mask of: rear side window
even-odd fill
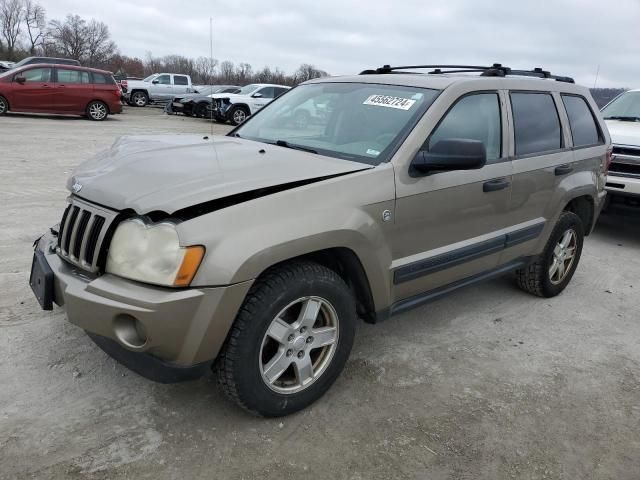
[[[561,95],[569,120],[570,127],[573,139],[573,145],[576,147],[594,145],[602,143],[602,138],[596,125],[594,117],[591,110],[586,102],[584,98],[572,95]]]
[[[502,141],[500,107],[497,93],[479,93],[464,96],[448,111],[443,119],[428,139],[427,151],[431,149],[435,144],[442,140],[457,138],[471,139],[482,141],[485,146],[488,161],[495,160],[501,157],[501,145]]]
[[[86,84],[90,83],[89,78],[89,73],[85,71],[77,70],[63,69],[57,68],[57,82],[64,84]]]
[[[16,78],[21,76],[25,78],[27,82],[47,82],[51,81],[51,68],[34,68],[16,74]]]
[[[188,78],[185,76],[178,75],[174,75],[174,84],[177,85],[181,85],[185,86],[188,85]]]
[[[552,151],[562,148],[561,129],[560,122],[554,100],[551,94],[545,93],[510,93],[513,116],[515,136],[515,156],[527,155]]]

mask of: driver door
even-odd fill
[[[508,126],[503,92],[495,91],[470,92],[462,95],[449,105],[440,108],[446,111],[424,142],[420,150],[428,150],[440,140],[458,138],[479,140],[484,143],[487,154],[487,163],[482,169],[435,172],[425,175],[409,173],[409,162],[396,169],[396,184],[397,194],[393,248],[392,278],[395,301],[416,296],[418,302],[423,293],[496,268],[505,242],[503,230],[507,227],[511,186],[511,163],[507,157],[505,143]]]
[[[259,110],[273,100],[275,95],[274,92],[274,87],[263,87],[257,91],[252,94],[251,111],[252,114]]]
[[[153,87],[151,90],[151,98],[155,100],[170,100],[173,96],[173,88],[171,76],[170,74],[162,74],[157,77],[152,81]]]

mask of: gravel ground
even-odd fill
[[[149,478],[283,479],[296,478],[331,479],[638,479],[640,472],[640,210],[618,208],[604,214],[594,234],[587,239],[581,263],[572,283],[561,296],[546,301],[517,291],[508,278],[473,287],[378,325],[360,324],[352,356],[343,375],[325,397],[307,410],[283,419],[267,420],[250,417],[226,401],[210,378],[177,385],[157,385],[126,370],[99,350],[82,331],[66,322],[63,311],[41,312],[28,286],[32,241],[61,217],[67,176],[75,165],[123,134],[166,133],[210,133],[212,127],[203,120],[161,115],[157,109],[129,109],[103,123],[71,118],[18,115],[0,117],[0,180],[2,240],[0,254],[0,478],[92,479]],[[214,125],[219,134],[229,127]]]

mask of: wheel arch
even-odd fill
[[[568,211],[576,214],[582,221],[585,227],[585,236],[588,236],[592,231],[595,218],[595,201],[592,195],[586,194],[588,195],[583,195],[577,196],[569,200],[564,206],[563,211]]]
[[[345,247],[332,247],[321,250],[314,251],[281,261],[265,269],[260,275],[264,275],[268,271],[281,265],[294,262],[307,260],[315,262],[326,267],[338,274],[347,284],[354,296],[358,315],[368,323],[376,323],[376,310],[370,283],[368,276],[358,256],[352,249]]]
[[[5,101],[7,106],[6,111],[9,111],[11,106],[11,104],[8,97],[6,95],[0,94],[0,97],[4,98]]]

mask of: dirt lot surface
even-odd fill
[[[550,300],[534,298],[517,290],[508,278],[473,287],[378,325],[361,324],[347,369],[325,397],[306,411],[283,419],[267,420],[250,417],[225,400],[211,379],[165,386],[140,378],[103,354],[80,329],[68,324],[63,311],[41,312],[27,284],[33,240],[60,218],[66,194],[64,183],[73,167],[123,134],[168,133],[210,133],[210,125],[203,120],[164,116],[156,109],[129,109],[103,123],[71,118],[13,115],[0,118],[0,182],[2,238],[0,252],[0,478],[193,479],[493,479],[640,479],[640,209],[616,209],[603,216],[594,234],[587,239],[581,263],[572,283],[562,295]],[[229,127],[214,126],[219,133]]]

